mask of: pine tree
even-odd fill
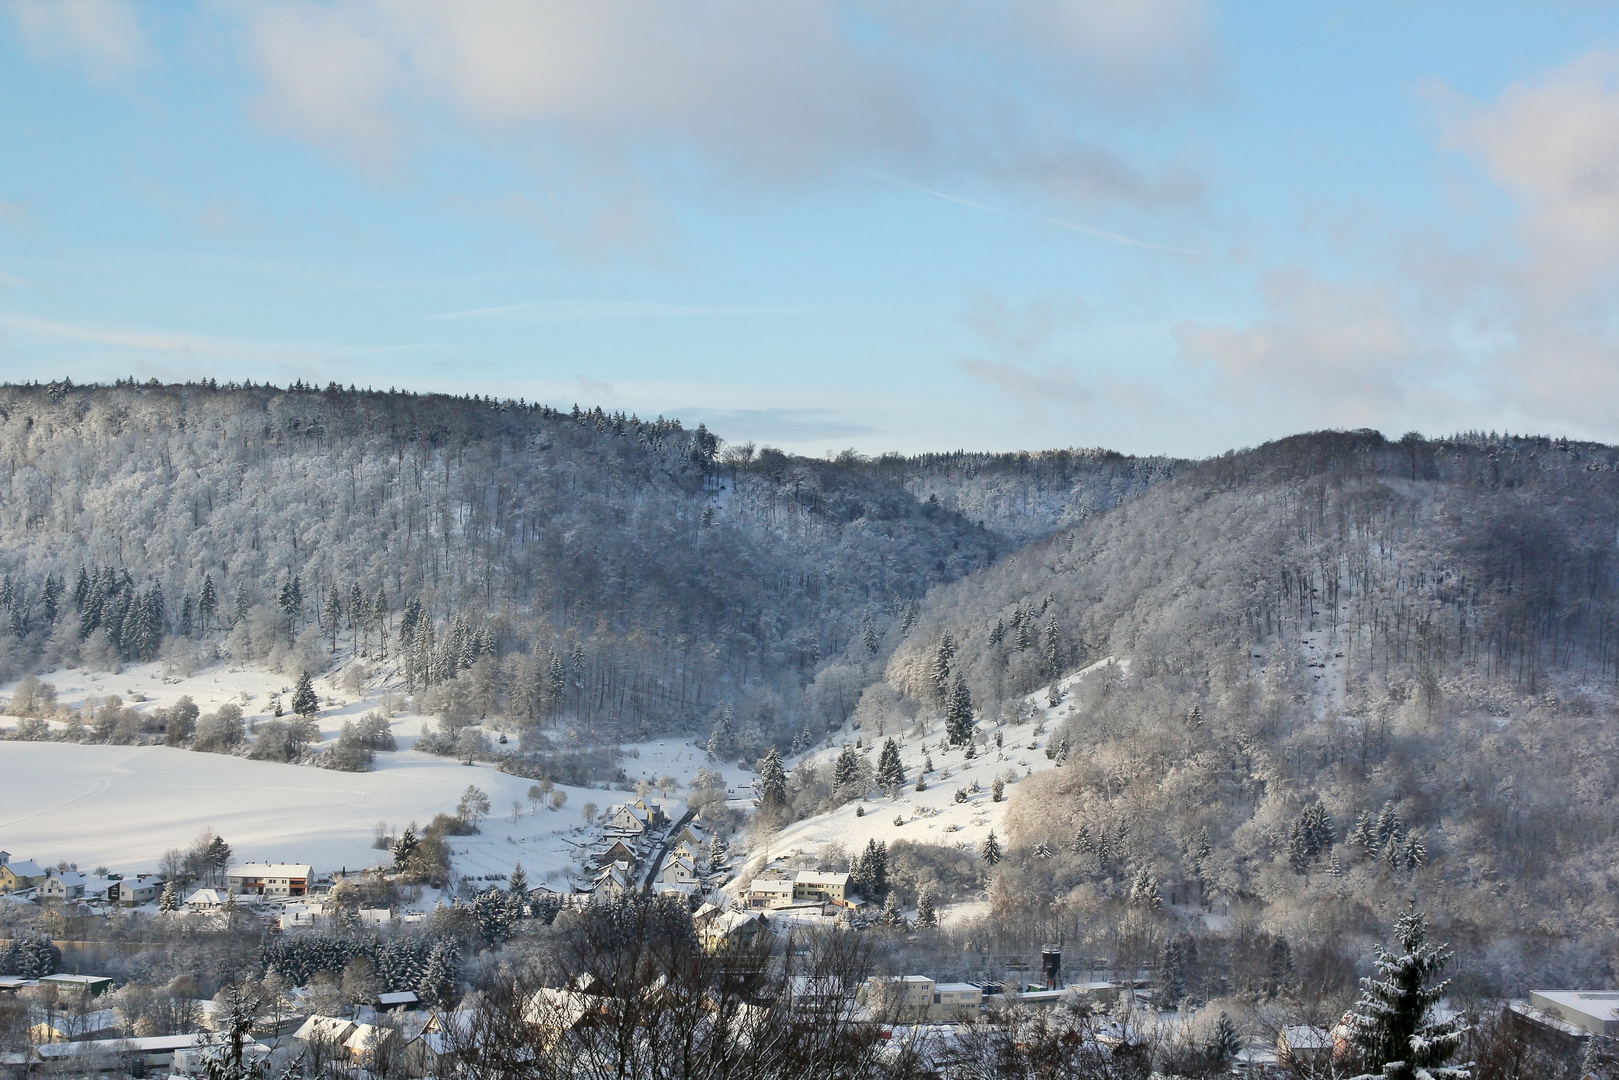
[[[313,688],[311,676],[307,671],[301,673],[292,698],[291,707],[295,714],[306,719],[314,718],[319,713],[319,700]]]
[[[508,880],[508,892],[514,897],[521,898],[527,895],[528,889],[526,875],[519,860],[515,866]]]
[[[1006,628],[1004,620],[998,618],[995,625],[991,630],[988,636],[988,642],[990,646],[998,646],[1004,641],[1006,633]]]
[[[177,885],[173,880],[165,881],[159,900],[159,911],[167,913],[176,912],[181,904]]]
[[[862,641],[871,655],[875,656],[880,649],[881,637],[871,616],[868,613],[862,616]]]
[[[888,872],[886,843],[869,838],[867,846],[856,860],[850,876],[858,882],[860,894],[869,899],[874,899],[888,892]]]
[[[444,1008],[454,1004],[459,979],[460,957],[459,950],[452,938],[441,938],[430,947],[423,968],[421,979],[417,987],[417,992],[423,1000],[431,1005]]]
[[[420,843],[412,826],[408,826],[390,846],[390,851],[393,856],[396,867],[404,867]]]
[[[945,720],[948,740],[952,746],[966,745],[972,739],[973,729],[973,701],[965,682],[958,673],[948,696]]]
[[[714,875],[722,873],[727,865],[728,846],[723,838],[716,836],[711,840],[709,855],[709,874]]]
[[[1063,652],[1060,629],[1054,613],[1048,619],[1045,629],[1045,639],[1043,657],[1049,677],[1055,680],[1061,673]]]
[[[897,892],[890,891],[878,922],[880,926],[886,930],[899,932],[909,929],[908,925],[899,906]]]
[[[1131,905],[1154,911],[1161,910],[1162,900],[1158,884],[1155,877],[1147,867],[1143,866],[1138,868],[1130,886],[1129,901]]]
[[[1459,1018],[1434,1021],[1428,1017],[1434,1005],[1443,997],[1449,981],[1433,981],[1450,960],[1451,954],[1428,942],[1425,916],[1413,908],[1396,920],[1395,937],[1400,954],[1378,947],[1376,962],[1378,977],[1361,979],[1361,994],[1349,1014],[1352,1041],[1359,1050],[1367,1076],[1398,1080],[1467,1080],[1471,1069],[1446,1065],[1460,1047],[1466,1028]]]
[[[880,755],[877,773],[877,782],[883,789],[891,789],[903,784],[905,776],[897,743],[890,737],[885,743]]]
[[[1227,1013],[1222,1010],[1210,1034],[1207,1046],[1207,1052],[1217,1070],[1223,1071],[1231,1066],[1242,1049],[1242,1038]]]
[[[342,618],[342,601],[340,593],[335,583],[329,587],[327,599],[322,614],[323,626],[329,637],[331,650],[335,652],[337,635]]]
[[[389,616],[389,609],[385,590],[380,586],[371,601],[369,613],[371,621],[378,626],[379,658],[385,660],[387,656],[387,640]]]
[[[930,679],[934,687],[937,698],[942,703],[947,703],[949,699],[950,681],[952,670],[952,662],[955,652],[955,645],[951,635],[945,634],[937,647],[929,672]]]
[[[771,747],[757,768],[760,776],[760,807],[764,810],[775,811],[785,807],[787,800],[787,789],[786,776],[781,757],[775,748]]]
[[[721,706],[705,748],[709,754],[716,758],[723,759],[729,757],[733,749],[734,737],[734,714],[730,702],[725,702]]]
[[[980,850],[980,859],[989,866],[995,866],[1002,858],[1001,848],[993,830],[988,835]]]
[[[991,787],[991,796],[992,802],[998,803],[1004,798],[1004,779],[998,776],[993,779]]]
[[[251,602],[245,589],[239,588],[233,603],[231,622],[232,627],[246,620],[251,608]]]
[[[916,925],[918,929],[935,928],[938,924],[938,920],[934,902],[930,891],[923,889],[918,895],[918,907]]]
[[[835,790],[841,790],[856,782],[859,771],[859,762],[851,745],[846,744],[834,764],[833,777],[833,786]]]

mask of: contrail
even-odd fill
[[[1051,217],[997,207],[947,193],[888,175],[861,170],[864,174],[883,181],[924,193],[955,204],[998,215],[1020,217],[1110,242],[1137,248],[1186,255],[1201,255],[1197,250],[1156,244],[1138,240],[1115,232]]]

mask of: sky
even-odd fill
[[[703,421],[723,437],[809,453],[1098,447],[1199,457],[1309,429],[1375,427],[1389,434],[1497,430],[1619,440],[1619,6],[1591,3],[1228,3],[1163,0],[600,3],[0,0],[0,379],[304,381],[488,395]]]

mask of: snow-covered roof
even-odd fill
[[[308,864],[244,864],[228,870],[228,876],[232,878],[258,877],[281,878],[306,878],[310,876],[312,867]]]
[[[838,873],[807,871],[800,871],[794,880],[796,884],[811,886],[827,886],[846,887],[850,875],[846,873]]]
[[[1,864],[19,878],[28,878],[46,876],[46,872],[31,860],[14,860]]]
[[[77,887],[82,886],[85,882],[85,876],[77,872],[69,871],[55,873],[51,875],[51,879],[58,881],[65,886],[70,887]]]
[[[329,1043],[343,1043],[353,1033],[355,1026],[352,1022],[341,1018],[313,1015],[308,1017],[295,1033],[294,1037],[305,1042],[314,1041]]]

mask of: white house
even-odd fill
[[[43,899],[51,899],[63,901],[83,899],[85,893],[86,877],[78,872],[67,871],[53,873],[39,887],[38,896]]]
[[[165,881],[156,875],[139,875],[132,878],[124,878],[117,883],[116,902],[126,907],[135,907],[158,899]]]
[[[253,863],[231,868],[227,873],[227,889],[231,895],[290,896],[303,896],[309,892],[313,869],[307,864],[261,864]]]

